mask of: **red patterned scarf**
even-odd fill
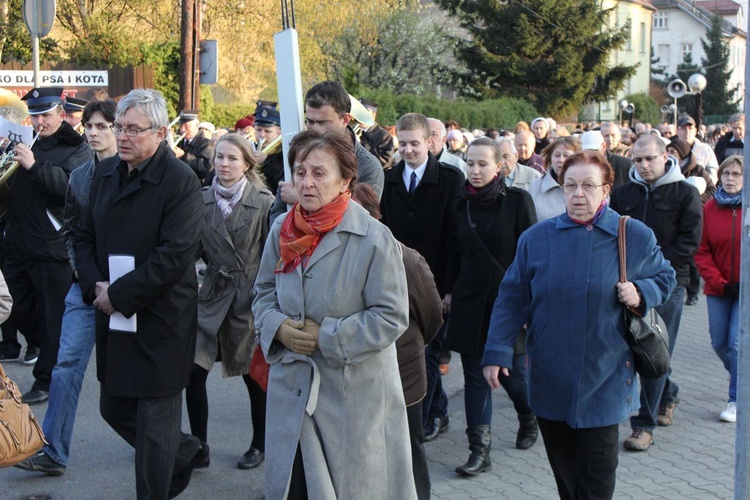
[[[276,269],[275,273],[291,273],[300,264],[305,265],[324,235],[340,223],[351,199],[351,193],[347,191],[339,196],[316,212],[312,214],[305,213],[297,202],[286,216],[280,231],[280,253],[281,257]]]

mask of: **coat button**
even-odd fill
[[[310,273],[306,273],[304,276],[305,278],[310,279],[312,278],[312,274]]]
[[[626,381],[626,385],[630,386],[632,384],[632,380],[631,379],[627,379]]]
[[[301,394],[301,390],[302,389],[298,388],[297,389],[296,388],[294,392],[295,394],[295,395],[299,397]]]
[[[629,368],[631,367],[631,362],[629,361],[626,362],[626,367]]]

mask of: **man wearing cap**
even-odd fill
[[[21,166],[10,180],[5,245],[6,259],[2,267],[11,294],[15,300],[9,322],[11,328],[3,332],[4,339],[0,345],[0,359],[19,358],[20,345],[11,330],[20,331],[26,338],[28,347],[23,362],[30,364],[36,363],[33,372],[35,380],[31,390],[23,396],[24,402],[32,404],[48,400],[53,367],[56,365],[66,295],[71,285],[71,270],[62,229],[65,196],[69,177],[72,171],[91,160],[92,153],[84,138],[65,122],[61,88],[35,88],[23,97],[28,106],[31,122],[39,137],[32,147],[19,143],[15,149],[15,157]]]
[[[518,163],[525,166],[532,168],[541,174],[545,174],[544,165],[544,161],[542,157],[535,152],[536,139],[533,133],[527,130],[521,130],[515,134],[514,143],[518,156]]]
[[[518,154],[513,141],[508,138],[502,138],[497,141],[500,146],[501,154],[501,170],[506,186],[510,187],[514,187],[528,191],[529,186],[533,180],[542,176],[542,174],[530,167],[517,163]]]
[[[376,122],[371,126],[366,128],[362,125],[362,132],[360,140],[363,147],[379,160],[384,169],[391,167],[391,160],[395,151],[393,138],[390,133]],[[372,116],[374,120],[377,116],[377,103],[364,98],[360,98],[360,101]]]
[[[696,137],[697,129],[694,119],[689,114],[683,114],[678,118],[677,129],[677,136],[688,143],[695,158],[697,164],[702,165],[706,170],[715,185],[718,181],[718,165],[717,158],[711,146],[703,143]]]
[[[193,111],[183,111],[180,115],[179,123],[180,127],[180,131],[183,137],[173,150],[177,158],[188,164],[202,182],[208,173],[212,170],[213,150],[213,144],[211,140],[205,136],[203,132],[199,130],[199,118],[197,113]]]
[[[598,151],[601,155],[605,157],[614,170],[614,182],[613,189],[629,181],[629,172],[633,162],[628,158],[614,154],[607,150],[606,144],[602,132],[593,130],[583,133],[581,137],[582,150],[591,150]]]
[[[728,156],[735,155],[743,155],[744,147],[745,123],[745,117],[744,113],[737,113],[730,116],[728,123],[732,130],[732,134],[724,134],[717,142],[715,146],[715,151],[717,162],[723,162]]]
[[[435,156],[438,161],[447,164],[452,165],[459,169],[466,178],[467,166],[464,160],[448,152],[446,144],[447,142],[447,131],[444,124],[439,120],[435,118],[427,118],[430,125],[431,139],[428,143],[430,152]]]
[[[249,141],[254,141],[254,115],[248,115],[236,121],[234,128],[235,133],[245,136]]]
[[[357,182],[369,184],[380,198],[383,192],[384,172],[380,163],[373,155],[363,148],[352,130],[348,126],[352,118],[350,114],[351,106],[351,98],[347,91],[338,81],[324,81],[310,88],[305,96],[305,111],[307,128],[312,128],[324,131],[333,128],[347,128],[353,144],[357,165]],[[280,215],[287,211],[287,204],[292,205],[297,201],[297,194],[291,182],[279,182],[276,198],[270,212],[269,218],[272,222]]]
[[[281,136],[282,132],[280,126],[280,113],[275,108],[276,103],[271,103],[274,107],[266,105],[260,105],[263,101],[259,101],[258,107],[254,116],[255,120],[254,130],[257,141],[257,149],[254,153],[255,160],[261,165],[261,170],[265,178],[267,186],[275,196],[278,189],[278,183],[284,179],[284,171],[283,152],[280,144],[272,148],[268,147],[272,142]]]
[[[69,97],[66,97],[64,103],[65,121],[68,122],[75,131],[82,135],[85,132],[82,124],[82,118],[83,110],[88,102],[87,100]]]

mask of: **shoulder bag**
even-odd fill
[[[659,325],[659,317],[655,310],[651,307],[648,320],[640,316],[629,307],[623,304],[623,314],[625,325],[625,332],[624,337],[633,354],[635,369],[641,377],[651,379],[658,378],[668,372],[670,364],[670,355],[666,338],[666,330]],[[620,276],[620,282],[627,282],[626,251],[626,227],[628,216],[621,216],[619,220],[618,237],[618,245]]]
[[[15,384],[10,379],[0,364],[0,467],[9,467],[17,464],[38,452],[46,442],[40,425],[28,406],[22,403],[20,392]]]

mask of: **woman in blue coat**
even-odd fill
[[[633,356],[624,339],[623,304],[643,311],[661,304],[668,298],[675,285],[674,271],[662,255],[652,231],[639,221],[629,220],[627,226],[627,282],[619,283],[617,235],[619,215],[606,206],[614,175],[605,158],[593,151],[582,151],[565,161],[560,175],[566,200],[566,212],[554,218],[537,223],[521,235],[514,262],[507,271],[494,306],[482,362],[485,378],[493,389],[500,387],[498,376],[508,376],[512,363],[514,342],[522,325],[527,324],[528,381],[530,404],[538,419],[549,461],[557,483],[560,498],[611,498],[615,487],[618,446],[618,424],[638,407]]]

